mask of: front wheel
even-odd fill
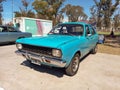
[[[72,76],[76,74],[78,70],[79,66],[79,62],[80,56],[79,54],[75,54],[71,62],[67,68],[65,70],[67,75]]]

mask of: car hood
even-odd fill
[[[76,40],[78,38],[75,36],[61,35],[48,35],[44,36],[35,37],[29,38],[19,39],[15,42],[20,43],[27,44],[31,45],[40,46],[48,47],[57,48],[63,45],[68,43],[69,42]]]

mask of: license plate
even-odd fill
[[[27,54],[27,56],[29,59],[30,61],[31,59],[31,63],[39,65],[41,65],[41,61],[42,61],[41,58],[42,57],[32,56],[31,54]],[[39,58],[40,60],[38,60]]]
[[[39,65],[41,65],[41,62],[38,60],[33,59],[32,58],[31,63]]]

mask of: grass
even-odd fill
[[[103,53],[111,54],[116,55],[120,55],[120,44],[118,41],[117,43],[113,42],[108,42],[107,41],[111,40],[110,37],[106,37],[106,42],[107,43],[101,44],[99,44],[98,47],[98,52]],[[110,35],[111,32],[99,31],[98,30],[98,34],[102,34],[106,36]],[[118,32],[119,31],[115,32],[114,31],[114,35],[118,37],[120,37],[120,31]],[[112,39],[113,41],[117,40],[117,41],[120,39],[114,38]]]
[[[99,44],[98,47],[98,52],[100,53],[104,53],[116,55],[120,55],[120,47],[117,47],[105,44]]]
[[[103,32],[99,31],[98,34],[109,35],[110,35],[110,32]],[[115,35],[120,35],[120,32],[114,32]]]

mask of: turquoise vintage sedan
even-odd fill
[[[48,35],[38,37],[34,37],[30,38],[19,39],[16,41],[16,45],[18,49],[16,52],[17,54],[22,56],[32,63],[39,65],[41,65],[41,64],[50,66],[64,68],[66,72],[66,74],[72,76],[76,74],[78,70],[79,66],[79,63],[81,59],[82,58],[87,54],[90,52],[94,54],[97,52],[98,35],[95,30],[91,25],[81,22],[66,22],[68,23],[63,23],[59,24],[52,29],[48,34]]]

